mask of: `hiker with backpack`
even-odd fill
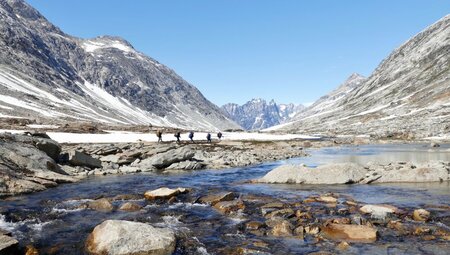
[[[211,143],[211,135],[208,131],[206,138],[207,138],[207,143]]]
[[[218,139],[221,140],[222,136],[223,136],[221,132],[219,131],[217,134]]]
[[[192,131],[190,131],[188,136],[192,143],[193,142],[194,144],[193,136],[194,138],[194,132]]]
[[[160,142],[164,142],[162,140],[162,131],[161,130],[157,130],[156,135],[158,138],[158,143]]]
[[[180,143],[181,141],[180,140],[181,134],[178,130],[174,135],[176,137],[177,141],[175,142]]]

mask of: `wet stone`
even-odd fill
[[[246,229],[249,230],[257,230],[265,226],[265,224],[261,222],[257,221],[250,221],[252,222],[247,222],[246,225]]]
[[[201,203],[209,204],[214,205],[218,203],[218,202],[227,201],[233,201],[236,196],[236,194],[232,192],[222,192],[222,193],[204,196],[198,199],[200,200],[197,200]]]
[[[224,214],[230,214],[236,212],[240,210],[244,210],[245,209],[245,205],[243,201],[241,200],[235,200],[231,201],[225,201],[219,202],[214,205],[214,208],[218,210],[220,212]]]
[[[100,198],[102,199],[99,199],[89,202],[87,205],[88,208],[91,209],[98,211],[108,212],[113,210],[114,208],[110,201],[109,200],[105,198]]]
[[[265,218],[279,217],[288,218],[294,216],[295,214],[294,210],[287,208],[288,209],[284,209],[273,211],[265,215]]]
[[[141,210],[142,208],[142,206],[138,204],[130,202],[127,202],[122,205],[120,205],[122,206],[118,209],[124,211],[128,211],[132,212]]]
[[[416,209],[418,210],[414,210],[413,215],[413,219],[416,221],[427,221],[430,217],[430,212],[426,210],[422,209]]]

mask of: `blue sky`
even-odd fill
[[[151,0],[75,0],[71,1],[49,0],[26,0],[53,23],[67,33],[78,37],[89,38],[105,34],[120,36],[132,43],[135,48],[173,69],[186,80],[198,88],[210,100],[218,105],[232,102],[241,104],[253,98],[273,99],[281,103],[303,103],[312,102],[336,87],[354,72],[368,76],[389,53],[408,39],[450,12],[449,0],[374,0],[370,1],[344,0],[270,0]]]

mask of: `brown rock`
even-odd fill
[[[335,224],[330,224],[323,227],[322,232],[326,238],[337,241],[357,242],[362,243],[371,243],[376,241],[377,237],[377,230],[372,227],[359,225]]]
[[[142,195],[132,194],[121,194],[114,196],[112,199],[112,201],[129,200],[138,200],[143,198]]]
[[[298,227],[294,229],[294,235],[303,238],[304,234],[304,230],[305,231],[303,226],[298,226]]]
[[[138,211],[142,209],[142,206],[138,204],[130,202],[125,202],[127,203],[122,204],[120,208],[118,209],[124,211],[128,211],[132,212],[134,211]]]
[[[270,233],[274,236],[292,236],[293,234],[293,230],[292,232],[293,227],[291,223],[289,221],[285,220],[280,220],[274,225]]]
[[[214,208],[224,214],[229,214],[236,211],[245,209],[245,205],[243,201],[241,200],[235,200],[231,201],[225,201],[219,202],[214,205]]]
[[[426,210],[422,209],[416,209],[418,210],[414,210],[413,215],[413,219],[416,221],[426,221],[428,220],[430,216],[430,212]]]
[[[213,205],[213,206],[219,202],[226,201],[233,201],[236,196],[236,194],[232,192],[222,192],[222,193],[211,195],[204,196],[199,199],[199,202],[202,203],[209,204]]]
[[[105,212],[112,211],[114,208],[110,201],[109,200],[105,198],[100,198],[102,199],[99,199],[89,202],[87,205],[88,208],[91,209],[98,211],[103,211]]]
[[[263,227],[265,224],[261,222],[255,221],[251,221],[246,223],[246,229],[249,230],[257,230]]]
[[[337,199],[331,196],[321,196],[315,199],[317,202],[330,203],[337,203]]]
[[[273,202],[271,203],[266,204],[260,207],[263,208],[274,208],[281,209],[285,207],[285,205],[283,203],[279,202]]]
[[[26,247],[26,251],[25,255],[39,255],[39,251],[34,247],[31,245],[27,245]]]
[[[155,190],[145,192],[144,197],[149,200],[164,199],[169,199],[172,197],[176,196],[181,193],[185,193],[189,191],[188,190],[184,188],[180,188],[172,189],[165,187],[160,188]]]
[[[295,212],[291,209],[290,208],[286,208],[286,209],[277,210],[269,213],[265,215],[265,218],[280,217],[287,218],[291,217],[295,215]]]
[[[317,235],[320,231],[319,227],[317,226],[307,226],[303,229],[305,229],[305,233],[309,234],[310,235]]]
[[[437,238],[435,236],[431,235],[426,235],[422,237],[423,240],[428,241],[434,240]]]
[[[416,227],[414,231],[414,235],[419,235],[431,233],[431,229],[430,229],[426,227],[418,226],[420,227]]]
[[[348,249],[349,247],[350,249],[350,245],[346,242],[344,241],[340,243],[339,243],[337,247],[337,249],[340,249],[338,250],[344,251]]]

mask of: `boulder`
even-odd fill
[[[142,206],[135,203],[129,202],[125,202],[127,203],[122,204],[120,208],[118,209],[124,211],[128,211],[132,212],[134,211],[138,211],[142,209]]]
[[[145,192],[144,197],[149,200],[162,199],[169,199],[172,197],[176,196],[181,193],[185,193],[189,191],[188,190],[184,188],[180,188],[172,189],[165,187],[160,188],[155,190]]]
[[[321,196],[314,199],[318,202],[329,203],[337,203],[337,198],[330,196]]]
[[[58,160],[61,150],[61,146],[55,141],[48,139],[38,139],[40,140],[36,143],[36,147],[40,150],[44,152],[51,158],[56,161]]]
[[[166,152],[157,154],[149,158],[143,160],[138,164],[142,168],[149,167],[153,167],[158,169],[162,169],[166,168],[175,163],[186,161],[192,159],[195,154],[195,150],[190,146],[186,146],[176,149],[170,150]]]
[[[94,228],[93,232],[89,236],[86,242],[86,249],[89,254],[103,254],[126,255],[146,254],[151,255],[170,255],[175,251],[176,241],[175,235],[172,230],[165,228],[155,228],[150,225],[142,223],[119,220],[107,220]]]
[[[385,183],[408,182],[437,182],[446,181],[450,180],[449,177],[449,173],[445,167],[436,165],[429,165],[416,168],[403,168],[396,170],[387,171],[383,171],[379,174],[382,176],[371,183]]]
[[[243,201],[239,199],[237,200],[229,201],[225,201],[219,202],[214,205],[214,208],[218,210],[220,212],[224,214],[230,214],[236,212],[240,210],[244,210],[245,209],[245,205]]]
[[[166,168],[170,170],[172,169],[181,170],[197,170],[205,168],[206,164],[202,162],[194,161],[182,161],[184,162],[180,162],[172,164],[168,167]]]
[[[282,237],[293,236],[293,226],[289,221],[285,220],[281,220],[275,222],[271,230],[270,234],[274,236],[278,236]]]
[[[7,235],[0,235],[0,254],[16,254],[14,253],[18,247],[18,241],[12,237],[11,237]]]
[[[335,224],[329,224],[321,228],[323,235],[327,238],[336,241],[341,241],[361,243],[372,243],[376,241],[377,237],[377,229],[368,226],[362,225]]]
[[[98,211],[108,212],[113,210],[114,208],[110,201],[109,200],[105,198],[101,198],[93,201],[88,202],[88,208]]]
[[[269,183],[288,183],[311,184],[349,184],[356,183],[363,179],[367,173],[367,169],[355,163],[341,163],[339,164],[331,164],[320,166],[316,168],[310,168],[300,165],[284,165],[276,168],[265,175],[265,176],[258,180],[258,182]]]
[[[430,217],[430,212],[424,209],[415,209],[413,213],[413,219],[416,221],[427,221]]]
[[[74,150],[69,152],[68,153],[68,161],[71,165],[78,166],[85,166],[91,168],[101,168],[102,166],[102,162],[98,159],[94,158],[89,155],[79,151]]]
[[[370,205],[365,205],[360,208],[359,210],[363,213],[369,214],[374,218],[382,219],[386,218],[387,215],[391,213],[395,213],[399,211],[399,210],[397,207],[389,205],[374,205],[368,204]]]
[[[218,203],[218,202],[227,201],[233,201],[236,196],[236,194],[232,192],[221,192],[221,193],[210,195],[204,196],[199,198],[198,201],[201,203],[214,205]]]

